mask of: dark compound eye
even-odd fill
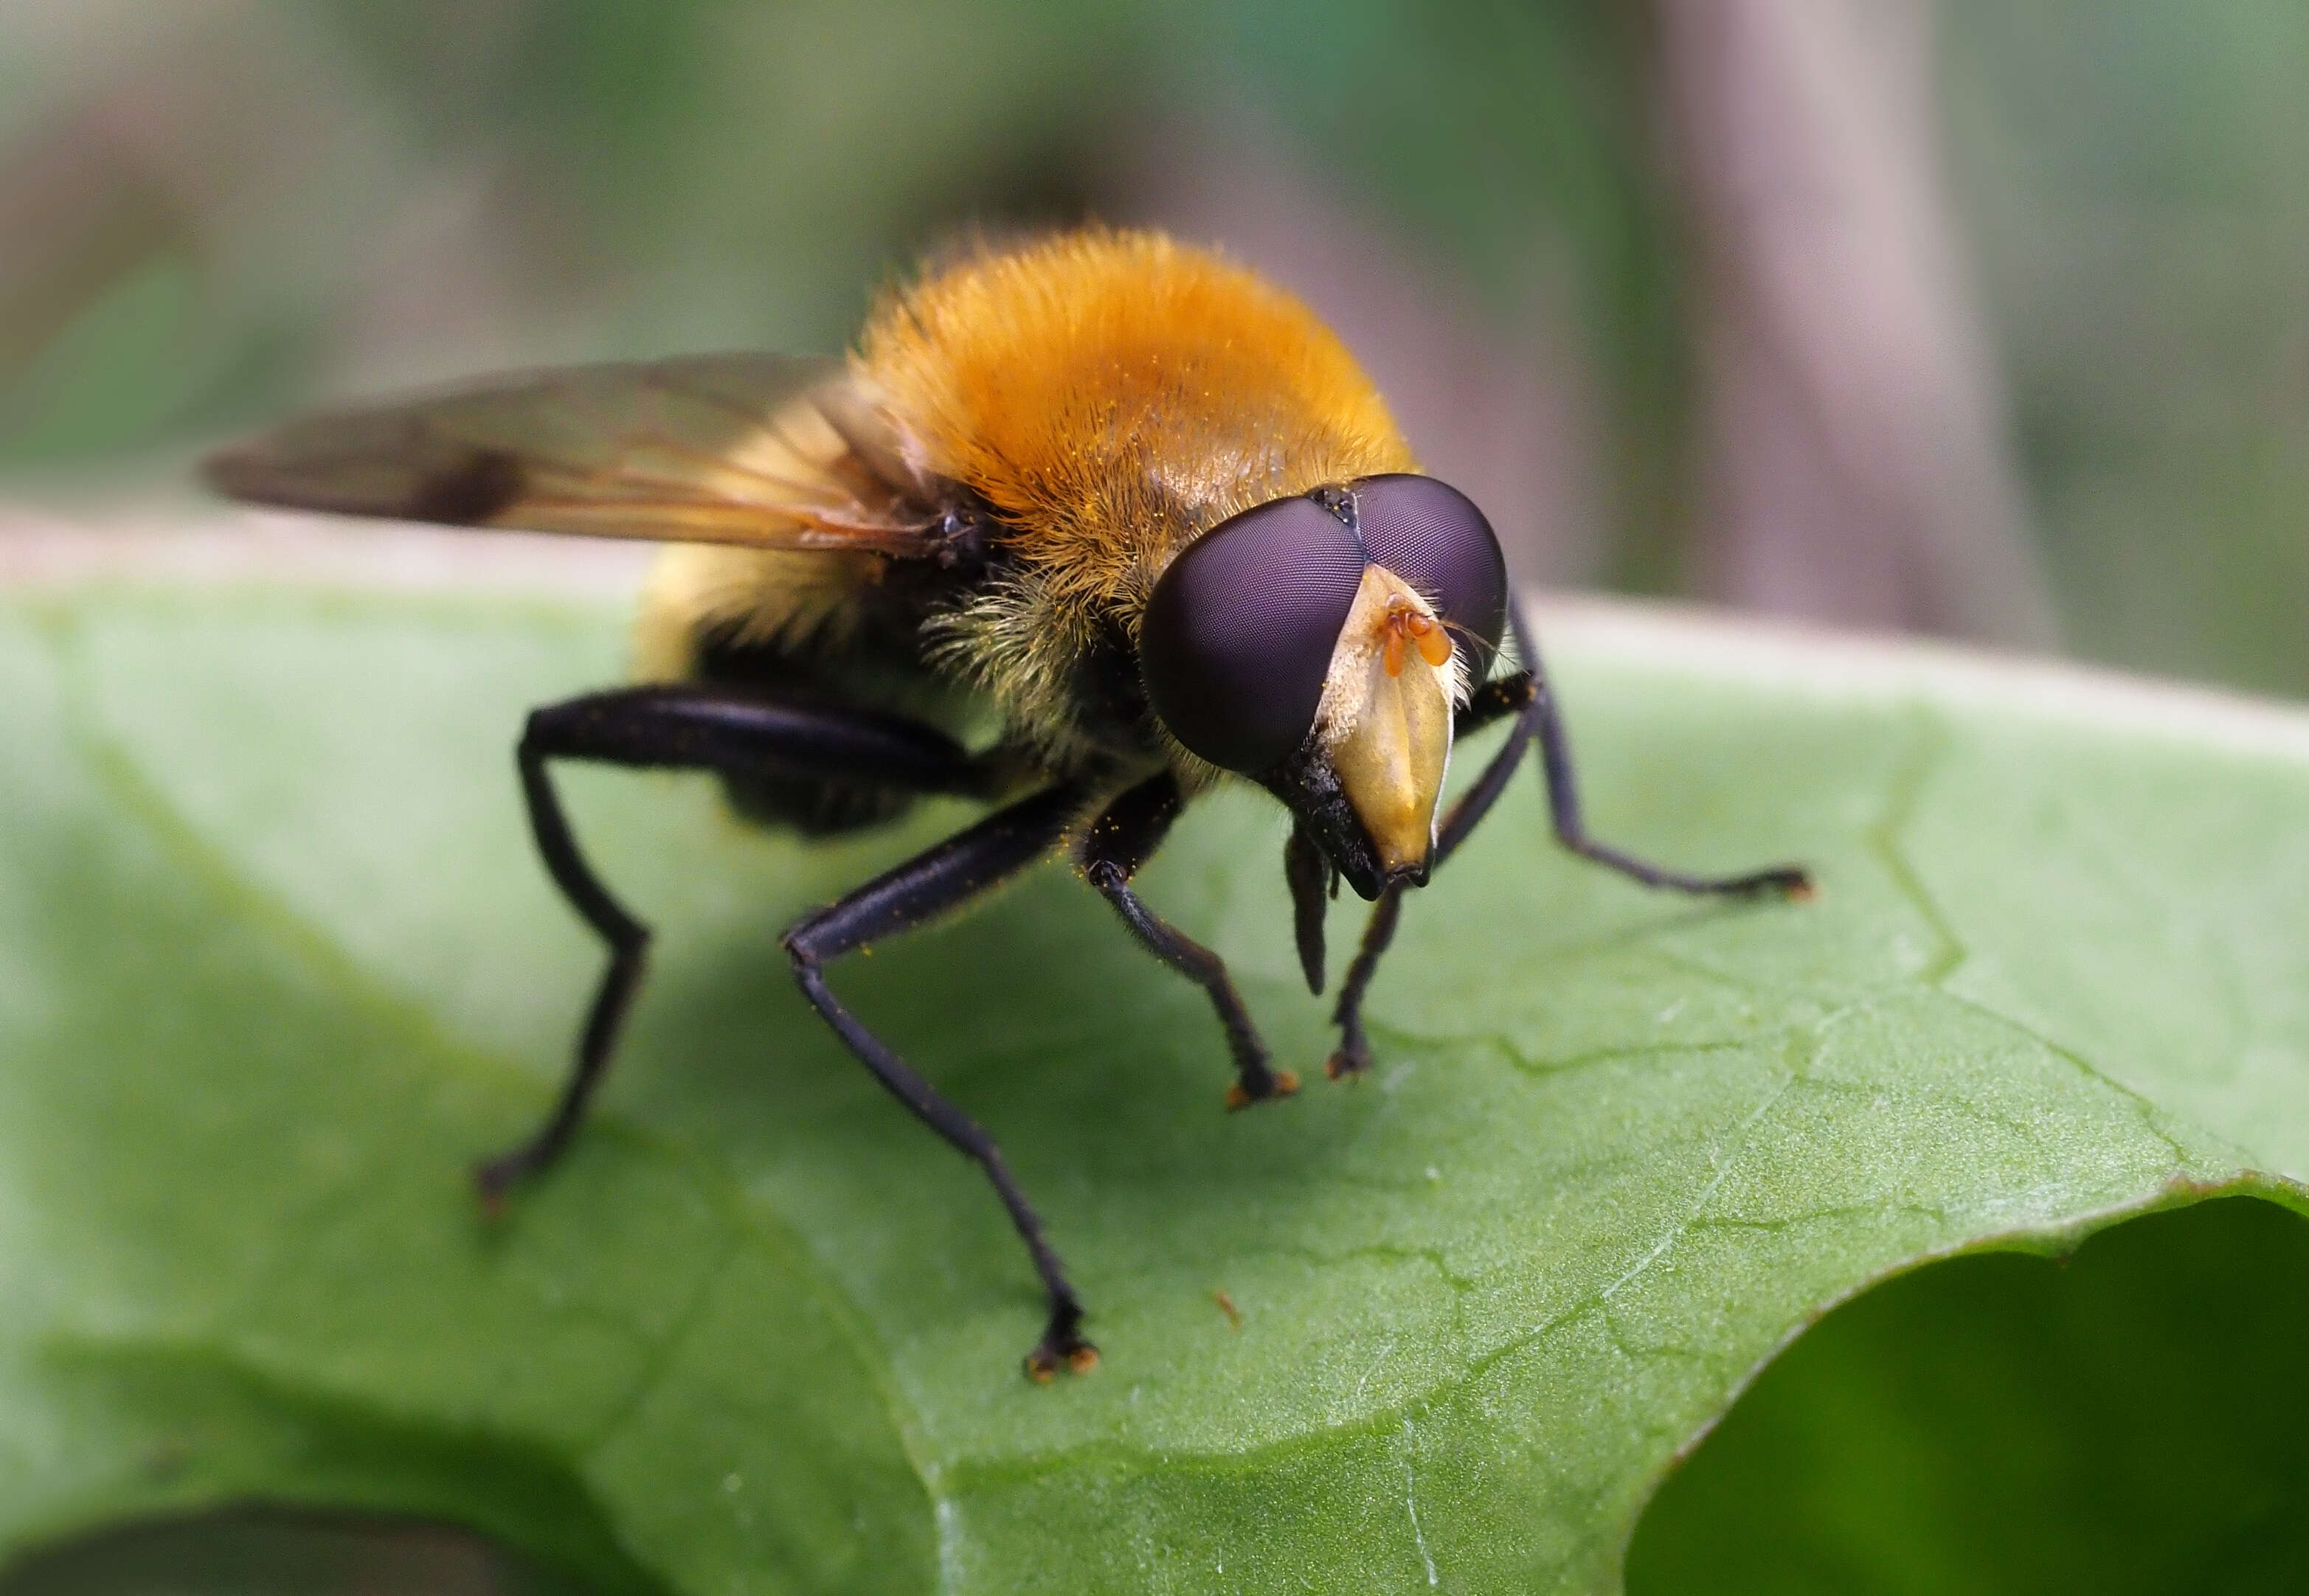
[[[1267,771],[1295,750],[1312,725],[1328,665],[1361,582],[1366,558],[1349,527],[1311,498],[1295,497],[1262,504],[1220,524],[1178,556],[1157,582],[1143,619],[1139,650],[1143,678],[1153,709],[1183,746],[1215,765],[1246,774]]]
[[[1362,541],[1371,561],[1396,574],[1434,604],[1457,643],[1476,642],[1483,645],[1470,664],[1480,681],[1504,633],[1508,591],[1505,565],[1496,537],[1482,512],[1464,494],[1432,478],[1400,473],[1363,479],[1353,484]]]

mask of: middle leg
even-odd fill
[[[1096,1349],[1078,1333],[1084,1311],[1037,1214],[1013,1178],[998,1145],[983,1128],[930,1086],[841,1004],[826,985],[822,966],[829,960],[931,919],[995,887],[1051,850],[1084,809],[1087,796],[1074,784],[1060,784],[1010,806],[797,922],[783,936],[800,989],[822,1017],[886,1090],[956,1150],[980,1165],[1002,1202],[1042,1281],[1049,1311],[1044,1333],[1025,1362],[1028,1376],[1045,1381],[1060,1367],[1085,1370],[1096,1362]]]

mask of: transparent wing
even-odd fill
[[[934,552],[939,517],[925,486],[911,479],[874,408],[861,399],[841,363],[757,355],[711,355],[513,375],[408,400],[314,414],[213,454],[204,464],[208,481],[227,496],[268,505],[459,525],[784,548],[856,549],[912,556]]]

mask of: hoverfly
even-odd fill
[[[1558,839],[1570,850],[1650,885],[1706,895],[1804,894],[1809,878],[1793,866],[1717,879],[1659,869],[1588,837],[1558,711],[1483,512],[1418,466],[1382,400],[1339,341],[1300,302],[1242,268],[1154,233],[1091,229],[959,255],[882,298],[846,360],[712,355],[497,378],[436,395],[300,418],[210,460],[209,480],[240,499],[344,513],[668,541],[642,599],[636,682],[534,710],[517,743],[518,777],[545,868],[610,952],[558,1103],[534,1136],[476,1171],[491,1201],[551,1165],[567,1146],[610,1062],[651,935],[594,873],[566,819],[550,772],[557,760],[714,772],[741,815],[814,836],[886,824],[923,795],[959,795],[990,806],[985,818],[792,924],[782,937],[802,994],[879,1083],[990,1178],[1041,1276],[1049,1317],[1025,1365],[1036,1379],[1095,1363],[1077,1293],[993,1140],[881,1042],[827,985],[832,960],[958,908],[1062,845],[1146,950],[1207,992],[1232,1057],[1232,1108],[1291,1094],[1298,1077],[1274,1065],[1222,961],[1143,903],[1131,884],[1191,798],[1227,779],[1257,782],[1294,817],[1283,858],[1308,986],[1325,987],[1324,909],[1342,880],[1376,906],[1335,1004],[1334,1079],[1370,1067],[1362,1005],[1403,905],[1485,815],[1535,742]],[[1508,738],[1449,811],[1439,807],[1454,740],[1501,720]]]

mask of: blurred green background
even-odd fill
[[[1936,631],[2298,695],[2309,684],[2309,11],[2292,0],[1829,1],[1799,9],[1741,0],[1070,4],[1042,0],[629,5],[612,0],[11,0],[0,5],[0,502],[12,520],[192,500],[183,467],[197,445],[312,401],[503,365],[719,347],[840,348],[875,288],[965,225],[999,229],[1094,215],[1216,241],[1299,289],[1342,330],[1395,400],[1426,462],[1485,503],[1529,579],[1700,597],[1841,624]]]

